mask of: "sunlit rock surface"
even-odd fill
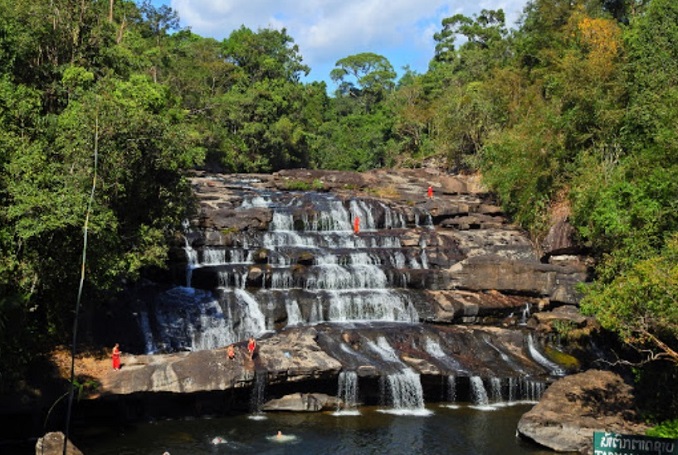
[[[592,453],[591,447],[595,431],[629,434],[645,434],[647,427],[636,412],[637,407],[632,387],[618,375],[610,371],[590,370],[585,372],[568,376],[557,381],[548,388],[537,405],[523,416],[519,422],[517,432],[522,436],[558,452],[569,452]]]

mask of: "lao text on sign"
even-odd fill
[[[603,432],[594,432],[593,451],[593,455],[678,455],[678,440],[637,435],[627,435]]]

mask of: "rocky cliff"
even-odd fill
[[[355,173],[296,170],[267,175],[213,175],[198,173],[191,177],[198,209],[173,249],[167,283],[148,287],[126,302],[130,322],[138,325],[122,341],[127,347],[122,370],[109,372],[99,389],[101,399],[152,401],[152,396],[194,396],[196,412],[252,408],[252,397],[261,382],[267,386],[267,398],[279,400],[286,396],[301,409],[321,409],[320,396],[335,395],[343,373],[349,372],[361,382],[360,402],[377,403],[386,377],[413,375],[427,401],[452,400],[440,381],[454,381],[454,400],[477,401],[477,386],[487,388],[490,401],[537,400],[551,381],[586,367],[589,359],[582,350],[572,350],[556,336],[558,326],[589,335],[597,330],[595,322],[577,313],[577,284],[587,279],[587,261],[573,244],[570,230],[564,218],[543,245],[535,245],[526,234],[512,224],[475,177],[449,175],[431,170],[378,171]],[[259,345],[253,360],[247,355],[246,337],[255,335]],[[204,397],[204,393],[232,391],[227,402]],[[236,359],[226,358],[225,345],[236,346]],[[426,196],[431,185],[434,197]]]

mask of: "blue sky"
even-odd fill
[[[335,85],[329,80],[329,74],[338,59],[363,52],[374,52],[387,58],[400,74],[405,65],[420,73],[425,72],[433,55],[435,45],[433,34],[440,31],[442,19],[460,13],[470,17],[484,9],[503,9],[507,17],[507,26],[512,27],[520,16],[528,0],[246,0],[152,0],[155,5],[166,4],[178,12],[183,27],[189,27],[195,34],[220,40],[229,36],[232,31],[243,25],[255,31],[262,28],[285,29],[299,47],[305,64],[311,67],[311,72],[305,81],[324,80],[332,91]]]

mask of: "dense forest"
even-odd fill
[[[149,267],[164,266],[169,242],[190,214],[190,190],[184,176],[195,168],[226,172],[267,172],[296,167],[350,170],[438,165],[452,172],[478,173],[499,198],[506,211],[538,241],[544,236],[555,212],[565,213],[596,263],[594,282],[586,286],[581,307],[630,348],[622,362],[631,362],[655,412],[647,417],[655,422],[677,418],[678,403],[678,9],[675,0],[530,0],[516,29],[508,30],[502,10],[484,10],[472,17],[457,15],[445,19],[435,35],[435,55],[424,75],[406,69],[400,78],[386,57],[370,52],[339,59],[330,76],[339,88],[331,94],[324,82],[301,82],[310,69],[286,30],[240,28],[220,42],[179,28],[179,18],[171,8],[127,0],[0,0],[0,337],[0,394],[16,390],[33,361],[56,345],[71,340],[76,300],[87,314],[115,291],[139,279]],[[87,261],[83,268],[83,226]]]

